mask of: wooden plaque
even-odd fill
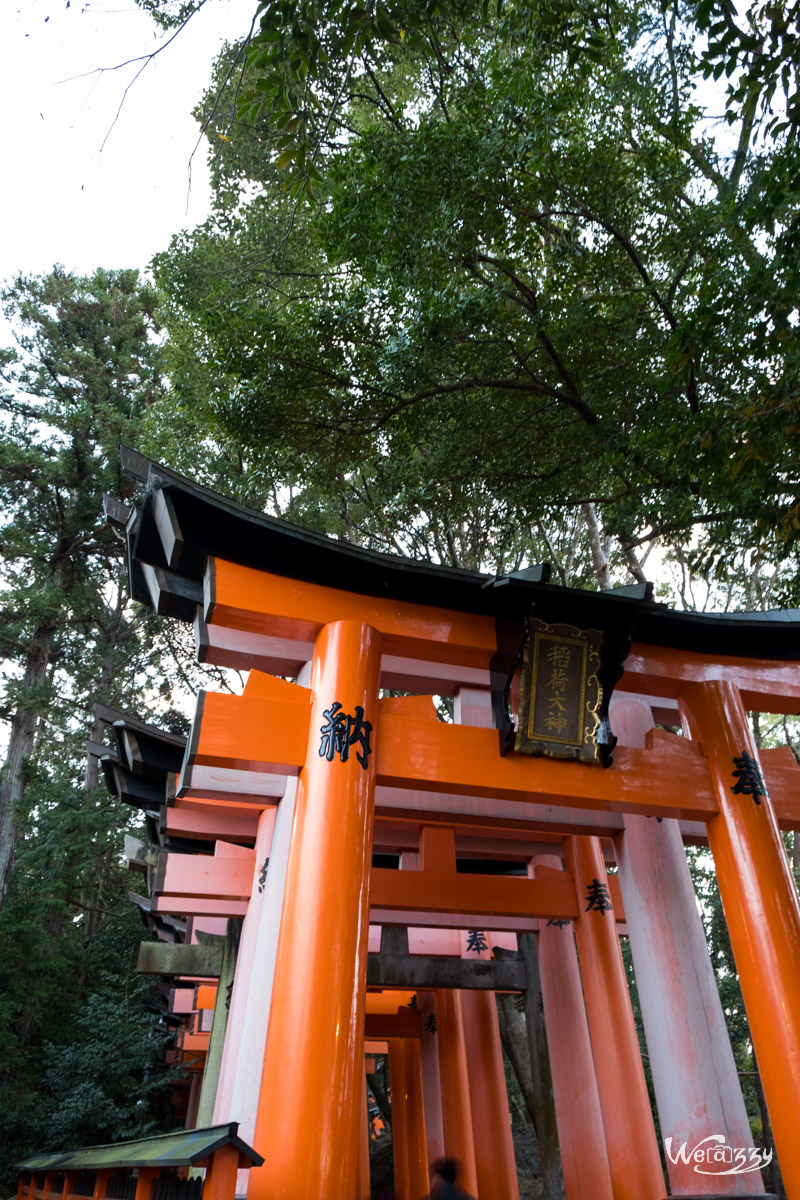
[[[552,625],[532,619],[523,654],[520,687],[519,721],[515,741],[515,750],[526,753],[600,763],[600,753],[597,736],[600,725],[601,688],[599,679],[601,632],[597,630],[582,630],[566,625]]]

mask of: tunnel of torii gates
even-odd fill
[[[789,749],[756,750],[746,711],[788,715],[800,711],[800,611],[717,616],[671,611],[641,587],[594,593],[554,586],[545,565],[495,577],[375,553],[319,536],[237,505],[127,450],[122,465],[146,485],[138,511],[107,499],[108,518],[127,530],[132,595],[165,616],[193,622],[199,659],[250,673],[242,695],[202,693],[179,773],[165,803],[151,807],[162,846],[147,907],[154,919],[228,923],[225,949],[211,968],[195,957],[210,947],[144,943],[140,967],[182,977],[185,988],[219,974],[211,1034],[192,1122],[239,1122],[239,1135],[265,1157],[246,1182],[248,1200],[348,1200],[369,1196],[364,1056],[389,1052],[397,1196],[415,1200],[428,1191],[427,1162],[444,1151],[462,1161],[462,1185],[483,1200],[518,1196],[494,992],[522,992],[527,998],[528,1040],[539,1091],[538,1130],[544,1174],[562,1168],[567,1200],[659,1200],[666,1195],[765,1195],[759,1171],[729,1174],[731,1152],[754,1146],[687,863],[684,844],[710,847],[787,1195],[800,1200],[800,909],[780,830],[800,830],[800,771]],[[668,1176],[664,1176],[620,947],[620,933],[629,936]],[[140,781],[166,761],[144,725],[121,721],[125,774]],[[453,698],[454,722],[440,720],[432,697]]]

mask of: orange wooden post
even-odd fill
[[[357,1196],[362,1200],[369,1200],[371,1195],[370,1162],[369,1149],[370,1145],[367,1096],[366,1071],[362,1069],[359,1132],[359,1180]]]
[[[203,1189],[203,1200],[235,1200],[237,1173],[239,1166],[239,1151],[236,1146],[226,1145],[215,1151],[207,1168]]]
[[[406,1107],[407,1125],[406,1130],[409,1184],[411,1200],[419,1200],[429,1192],[429,1185],[425,1117],[422,1083],[422,1068],[420,1040],[416,1038],[403,1039],[402,1047],[406,1093]]]
[[[113,1176],[113,1171],[109,1170],[100,1170],[96,1172],[94,1187],[91,1200],[104,1200],[109,1179]]]
[[[495,997],[493,993],[481,991],[466,991],[460,996],[468,1055],[467,1059],[477,1182],[481,1200],[518,1200],[518,1185]],[[455,722],[486,728],[492,727],[491,696],[489,690],[461,687],[455,697]]]
[[[16,1194],[17,1200],[24,1200],[24,1197],[29,1193],[30,1189],[26,1181],[26,1172],[22,1171],[19,1175],[18,1181],[18,1185]],[[31,1174],[31,1180],[33,1177]]]
[[[185,1128],[188,1130],[195,1129],[197,1122],[197,1115],[201,1093],[203,1074],[196,1071],[192,1076],[190,1083],[186,1118],[185,1119]]]
[[[468,1066],[478,1189],[482,1200],[516,1200],[519,1193],[503,1058],[494,992],[470,991],[461,994],[466,1044],[468,1048]]]
[[[253,1144],[265,1154],[265,1165],[250,1170],[249,1200],[296,1200],[300,1196],[350,1200],[355,1195],[358,1173],[358,1114],[361,1086],[373,808],[380,638],[373,628],[353,621],[338,621],[323,627],[317,635],[311,674],[312,705],[305,764],[300,770],[276,961],[269,1026]],[[309,1081],[314,1080],[313,1112],[309,1109]],[[368,753],[365,726],[358,717],[372,726]],[[347,739],[362,733],[363,745]]]
[[[563,1175],[566,1200],[609,1200],[613,1198],[603,1120],[572,925],[541,923],[537,950]],[[561,869],[562,864],[557,855],[536,856],[529,867],[534,873],[538,867]]]
[[[410,1188],[407,1101],[407,1093],[405,1073],[405,1062],[402,1039],[392,1037],[389,1041],[389,1067],[391,1098],[393,1160],[394,1172],[394,1191],[396,1200],[410,1200]]]
[[[436,993],[432,991],[419,991],[417,995],[423,1030],[421,1041],[421,1062],[423,1085],[423,1097],[425,1109],[425,1123],[428,1163],[444,1155],[444,1139],[437,1037],[432,1031],[437,1021],[435,999]]]
[[[160,1173],[157,1168],[140,1168],[137,1181],[135,1195],[135,1200],[150,1200],[152,1184],[154,1180]]]
[[[72,1190],[72,1185],[74,1177],[74,1173],[69,1171],[65,1173],[62,1194],[62,1200],[68,1200]]]
[[[600,1097],[614,1200],[661,1200],[666,1191],[614,914],[605,908],[606,871],[599,839],[585,836],[565,840],[565,858],[568,870],[573,874],[582,910],[575,929],[598,1091]]]
[[[445,1153],[459,1160],[460,1166],[458,1183],[467,1192],[477,1194],[477,1178],[467,1062],[462,1012],[459,993],[449,990],[438,990],[436,999],[437,1029]]]
[[[461,996],[468,1069],[478,1190],[481,1200],[517,1200],[519,1194],[502,1052],[494,992],[464,991]]]
[[[673,818],[656,821],[630,812],[623,816],[625,830],[613,839],[621,888],[663,1144],[670,1147],[695,1146],[712,1136],[723,1136],[728,1147],[753,1148],[753,1140],[679,826]],[[758,1170],[729,1176],[703,1175],[695,1170],[697,1163],[667,1151],[665,1163],[672,1194],[763,1195],[763,1183]],[[622,745],[644,748],[655,720],[649,703],[628,696],[611,703],[612,726]]]
[[[738,688],[729,682],[717,681],[694,684],[681,693],[678,704],[694,738],[700,738],[708,762],[720,813],[707,822],[708,837],[715,864],[718,883],[785,1186],[789,1196],[800,1196],[800,1141],[797,1135],[797,1115],[800,1110],[800,904],[769,796],[764,791],[757,754]]]

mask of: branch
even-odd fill
[[[160,45],[157,49],[149,54],[136,56],[110,67],[100,67],[76,76],[68,77],[60,82],[69,82],[73,80],[120,70],[137,62],[142,64],[132,79],[125,88],[119,106],[100,148],[102,151],[119,118],[129,91],[149,64],[178,37],[191,19],[205,4],[207,0],[198,0],[197,7],[191,11],[165,42]]]
[[[688,527],[711,524],[729,517],[731,513],[725,512],[700,515],[693,517],[687,522],[675,525],[653,526],[643,536],[636,538],[620,538],[621,543],[626,551],[646,544],[657,538],[668,537],[676,533],[684,531]]]
[[[598,416],[583,399],[579,389],[548,335],[540,325],[536,332],[555,368],[569,392],[555,392],[556,397],[563,400],[576,410],[588,425],[598,424]],[[474,259],[464,261],[465,267],[487,286],[493,286],[489,280],[477,270],[476,263],[481,262],[492,266],[506,277],[527,301],[527,306],[536,316],[540,314],[537,294],[517,276],[505,262],[488,255],[476,255]]]

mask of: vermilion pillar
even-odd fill
[[[136,1184],[135,1195],[135,1200],[150,1200],[151,1191],[153,1182],[160,1173],[158,1169],[152,1168],[140,1168]]]
[[[549,1055],[566,1200],[613,1200],[603,1120],[582,989],[572,924],[541,921],[538,939],[538,960]],[[561,860],[553,855],[541,855],[532,860],[532,874],[538,867],[561,869]]]
[[[207,1170],[202,1193],[205,1200],[235,1200],[236,1185],[239,1160],[239,1152],[236,1146],[228,1145],[220,1148],[213,1154],[210,1165]]]
[[[800,1109],[800,905],[772,806],[764,787],[756,750],[738,689],[732,683],[716,681],[691,685],[678,699],[693,738],[699,739],[706,754],[720,812],[706,825],[722,901],[785,1186],[789,1197],[800,1197],[800,1139],[797,1132]]]
[[[574,876],[582,912],[574,926],[602,1115],[614,1200],[663,1200],[665,1188],[649,1099],[613,911],[608,910],[606,871],[599,839],[589,836],[568,838],[565,843],[566,866]]]
[[[389,1041],[389,1068],[391,1095],[392,1139],[394,1178],[394,1191],[396,1200],[410,1200],[407,1087],[406,1089],[405,1064],[402,1039],[392,1037]]]
[[[418,1008],[420,1012],[423,1030],[421,1041],[421,1057],[428,1163],[444,1155],[444,1138],[437,1040],[436,1034],[432,1031],[437,1020],[434,992],[420,991],[418,995]]]
[[[624,814],[625,831],[615,838],[615,850],[644,1028],[663,1141],[671,1137],[673,1151],[685,1144],[691,1149],[711,1135],[723,1135],[728,1146],[745,1148],[754,1145],[678,821],[669,817],[659,821],[639,815]],[[760,1172],[731,1175],[705,1175],[694,1170],[697,1164],[673,1152],[665,1157],[672,1195],[764,1195]],[[654,724],[651,707],[640,699],[624,698],[612,703],[611,720],[621,746],[645,747],[647,734]]]
[[[113,1171],[109,1170],[103,1170],[96,1173],[95,1182],[93,1193],[91,1200],[103,1200],[106,1194],[106,1189],[109,1179],[113,1176]]]
[[[517,1200],[518,1184],[495,999],[494,994],[482,991],[465,991],[459,995],[464,1025],[465,1042],[469,1047],[468,1072],[477,1186],[481,1200]],[[455,697],[455,719],[457,723],[488,728],[492,725],[491,694],[488,690],[461,687]]]
[[[357,1194],[360,1200],[369,1200],[371,1193],[369,1144],[370,1146],[367,1100],[366,1072],[362,1071],[362,1081],[360,1107],[359,1138],[359,1185]]]
[[[359,1110],[361,1087],[373,809],[380,636],[373,628],[351,620],[325,625],[316,637],[311,676],[312,703],[306,760],[299,776],[254,1141],[266,1156],[265,1165],[250,1172],[249,1200],[296,1200],[300,1197],[352,1200],[357,1188]],[[366,741],[366,722],[371,725],[370,740]],[[313,1105],[308,1092],[313,1080]]]
[[[239,1121],[240,1135],[245,1141],[251,1141],[266,1034],[272,982],[271,978],[278,932],[280,894],[274,914],[270,955],[265,933],[269,914],[265,913],[267,882],[272,883],[273,871],[270,860],[278,810],[271,808],[260,813],[255,846],[255,862],[252,892],[243,924],[233,985],[229,1000],[229,1015],[212,1118],[204,1124],[224,1123],[233,1120]],[[296,780],[289,779],[289,797],[283,797],[279,804],[288,808],[282,819],[291,814]]]
[[[422,1087],[422,1070],[420,1040],[416,1038],[407,1038],[402,1043],[406,1097],[408,1171],[411,1200],[419,1200],[429,1192],[429,1184],[424,1107]]]
[[[502,1053],[494,992],[474,990],[462,992],[461,999],[466,1044],[469,1048],[468,1068],[478,1191],[481,1200],[518,1200],[519,1193]]]
[[[477,1179],[466,1051],[462,1013],[459,993],[449,990],[438,990],[436,1002],[438,1044],[445,1154],[458,1159],[460,1166],[459,1185],[469,1193],[477,1194]]]

